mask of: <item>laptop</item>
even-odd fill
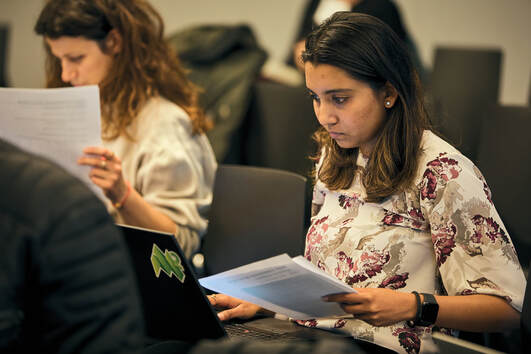
[[[326,337],[345,338],[346,334],[304,327],[288,321],[268,317],[244,321],[238,320],[223,324],[219,319],[215,310],[211,305],[175,238],[172,234],[141,228],[122,225],[117,225],[122,232],[131,257],[141,297],[147,335],[156,340],[178,340],[193,342],[203,339],[210,339],[242,337],[251,337],[263,340],[291,341],[296,340],[313,340]]]
[[[502,352],[484,346],[451,336],[444,334],[440,332],[433,332],[432,335],[433,341],[435,345],[434,349],[428,352],[438,353],[467,354],[475,354],[479,353],[488,354],[502,354]]]

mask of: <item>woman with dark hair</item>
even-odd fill
[[[435,327],[478,332],[501,331],[518,326],[526,281],[516,255],[514,247],[492,202],[490,191],[481,173],[466,157],[431,131],[417,74],[404,46],[388,26],[372,16],[347,12],[339,12],[333,15],[307,37],[302,57],[305,67],[306,83],[321,128],[315,135],[319,148],[316,163],[311,223],[306,240],[305,257],[315,265],[353,287],[357,293],[328,295],[322,301],[337,302],[350,316],[342,318],[322,318],[298,321],[302,325],[348,332],[355,338],[397,351],[415,353],[429,350],[430,336]],[[262,310],[256,305],[220,294],[211,297],[211,303],[228,309],[219,313],[221,320],[237,317],[247,318]]]
[[[163,37],[163,21],[159,14],[145,0],[49,0],[46,4],[35,25],[35,32],[44,36],[47,58],[46,67],[47,87],[98,85],[100,90],[103,147],[86,147],[78,164],[91,166],[90,178],[101,189],[109,200],[109,208],[119,222],[174,233],[188,256],[197,249],[207,226],[205,214],[211,202],[216,162],[210,144],[204,134],[209,127],[209,123],[198,105],[197,90],[188,79],[175,54],[170,49]]]

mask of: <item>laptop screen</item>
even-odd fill
[[[223,327],[205,295],[176,240],[172,234],[122,225],[117,225],[122,231],[130,253],[136,276],[142,303],[147,335],[153,338],[166,340],[171,339],[192,342],[205,338],[216,339],[226,335]]]

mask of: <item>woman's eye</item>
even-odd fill
[[[332,99],[335,104],[339,104],[340,105],[345,103],[348,99],[348,97],[345,97],[333,96]]]
[[[319,97],[316,95],[312,93],[309,93],[309,95],[313,101],[318,102],[319,102]]]
[[[85,56],[76,56],[78,57],[73,57],[69,58],[69,61],[73,63],[77,63],[81,61],[84,57]]]

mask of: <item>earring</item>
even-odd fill
[[[385,104],[386,107],[390,107],[391,103],[390,101],[386,101]]]

